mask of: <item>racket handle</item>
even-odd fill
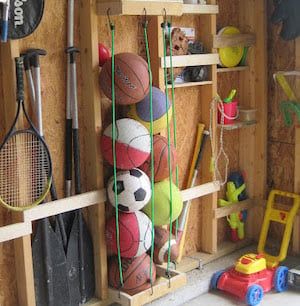
[[[24,87],[23,68],[23,58],[21,57],[17,57],[16,59],[15,57],[16,73],[17,90],[16,95],[17,93],[17,101],[24,101]]]

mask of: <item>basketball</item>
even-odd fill
[[[155,228],[154,253],[154,261],[155,263],[160,265],[168,261],[169,236],[170,232],[166,229],[158,227]],[[170,258],[171,262],[177,261],[176,260],[179,254],[179,250],[174,236],[173,234],[170,243],[171,247]]]
[[[116,181],[117,179],[118,209],[124,212],[128,212],[128,213],[140,210],[148,203],[151,197],[151,184],[149,178],[142,170],[135,168],[130,170],[122,171],[117,172]],[[115,194],[114,177],[111,177],[108,183],[107,192],[109,202],[115,207]]]
[[[109,285],[114,288],[119,289],[131,295],[134,295],[151,287],[150,280],[150,265],[151,259],[149,255],[145,254],[138,257],[129,259],[122,259],[122,263],[123,281],[124,286],[121,288],[120,279],[120,275],[119,270],[118,261],[117,257],[112,257],[109,262]],[[156,267],[153,263],[152,270],[152,281],[155,282],[156,276]]]
[[[115,55],[115,100],[117,104],[125,105],[137,103],[145,98],[149,91],[149,78],[147,62],[141,57],[132,53],[122,53]],[[105,63],[100,73],[100,87],[105,95],[110,99],[112,99],[111,67],[112,63],[112,59],[110,57]]]
[[[133,213],[127,213],[119,212],[119,225],[120,247],[121,256],[125,258],[137,257],[141,255],[146,252],[151,247],[152,227],[152,221],[142,212],[138,211]],[[116,233],[116,223],[115,216],[111,217],[106,224],[106,231],[105,231],[108,254],[111,255],[116,255],[118,252],[117,248]]]
[[[127,118],[116,120],[116,160],[117,168],[124,170],[127,170],[138,167],[146,161],[150,154],[150,136],[148,130],[141,124],[135,120]],[[104,159],[112,165],[113,165],[112,142],[112,123],[104,131],[101,140],[101,147]]]
[[[168,154],[168,139],[165,137],[156,134],[153,138],[154,163],[154,181],[157,182],[161,181],[169,177]],[[145,163],[144,163],[139,167],[151,178],[151,153]],[[175,169],[177,164],[177,156],[175,147],[171,143],[171,157],[172,173]]]
[[[153,134],[157,134],[164,130],[167,126],[167,118],[166,114],[168,109],[169,120],[171,120],[172,112],[171,104],[168,99],[168,106],[166,109],[166,96],[164,92],[154,86],[152,94],[153,98],[152,104],[153,102]],[[129,109],[128,116],[129,117],[138,121],[144,125],[150,131],[150,94],[148,94],[143,100],[136,104],[130,105]]]
[[[154,217],[154,225],[157,226],[166,225],[170,223],[170,191],[169,180],[165,180],[154,184],[154,206],[155,210]],[[182,210],[183,203],[180,191],[174,183],[172,183],[172,197],[173,201],[172,206],[172,222],[174,222],[179,216]],[[151,218],[151,200],[142,210]]]

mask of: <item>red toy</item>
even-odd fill
[[[103,44],[101,43],[98,44],[99,60],[99,66],[102,67],[105,63],[111,56],[109,49]]]
[[[220,271],[215,274],[212,279],[211,284],[212,289],[217,289],[225,291],[243,300],[245,300],[248,305],[254,306],[259,304],[263,297],[264,293],[269,291],[274,288],[277,292],[281,292],[287,289],[287,281],[288,267],[280,266],[276,268],[267,268],[266,261],[264,255],[248,254],[240,258],[235,267],[233,267],[226,271]]]
[[[263,297],[264,293],[274,289],[278,292],[286,291],[288,284],[288,268],[278,264],[286,258],[289,243],[291,235],[294,218],[300,206],[300,196],[296,194],[276,190],[272,190],[269,196],[266,210],[258,246],[259,255],[253,254],[248,254],[241,257],[234,266],[225,271],[219,271],[214,274],[211,281],[211,288],[225,291],[233,295],[245,300],[248,305],[254,306],[259,304]],[[285,225],[281,248],[278,256],[274,256],[265,252],[265,247],[267,236],[271,222],[276,222]],[[290,211],[280,210],[274,207],[275,200],[275,196],[285,197],[293,199],[293,205]]]

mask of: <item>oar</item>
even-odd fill
[[[79,278],[79,286],[80,302],[84,303],[93,297],[95,288],[94,261],[93,256],[93,244],[92,239],[82,214],[81,210],[77,210],[73,222],[69,239],[67,257],[68,264],[78,264]],[[68,50],[70,58],[70,87],[72,90],[72,117],[73,153],[74,165],[75,187],[75,193],[80,195],[81,191],[80,159],[80,151],[78,127],[78,116],[77,93],[76,61],[76,55],[79,51],[75,48],[69,48]],[[71,287],[71,292],[76,289]]]
[[[67,47],[66,51],[67,55],[67,82],[66,105],[66,115],[65,138],[65,196],[70,197],[72,193],[72,111],[71,107],[72,95],[70,75],[71,63],[70,55],[67,49],[74,46],[74,0],[68,0],[68,18],[67,27],[68,25],[67,34]],[[73,220],[75,216],[74,212],[70,212],[63,215],[65,227],[69,238]]]
[[[70,299],[66,257],[63,244],[54,231],[48,218],[43,219],[38,221],[36,233],[33,239],[32,245],[35,289],[36,295],[36,305],[46,306],[69,305]],[[34,69],[34,77],[36,104],[36,108],[37,125],[39,133],[43,138],[42,109],[40,83],[40,69],[39,58],[40,52],[36,50],[35,54],[34,51],[31,56]],[[57,199],[56,192],[53,184],[52,183],[51,192],[52,200]]]

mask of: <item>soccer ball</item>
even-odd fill
[[[126,213],[134,212],[140,210],[150,201],[151,195],[151,186],[149,177],[140,169],[135,168],[130,170],[122,171],[117,172],[117,178],[116,176],[117,184],[118,205],[119,211],[128,212]],[[107,193],[109,202],[115,207],[115,192],[114,179],[112,176],[109,180],[107,188]]]

